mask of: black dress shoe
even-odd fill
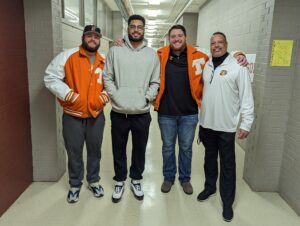
[[[216,191],[210,191],[205,189],[198,195],[197,200],[201,202],[204,201],[205,201],[211,196],[216,194]]]
[[[233,218],[234,215],[232,207],[223,207],[223,213],[222,213],[224,221],[229,222],[231,222]]]

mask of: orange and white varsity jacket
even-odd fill
[[[202,94],[203,90],[203,71],[205,64],[209,59],[208,55],[203,52],[199,51],[195,48],[190,45],[187,45],[187,50],[188,70],[189,82],[190,84],[192,97],[196,101],[199,108],[201,107]],[[157,51],[159,57],[160,63],[160,86],[158,94],[155,101],[155,110],[157,111],[159,108],[161,99],[163,95],[165,87],[165,71],[166,65],[168,60],[171,46],[167,46],[162,48]]]
[[[80,47],[67,50],[61,53],[53,59],[46,69],[44,79],[45,85],[58,99],[65,113],[74,116],[82,118],[97,117],[105,105],[109,100],[107,95],[103,90],[104,86],[103,81],[103,76],[102,72],[104,67],[104,60],[97,51],[95,57],[94,64],[91,64],[89,56],[85,52],[81,45]]]

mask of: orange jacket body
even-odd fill
[[[46,70],[46,74],[44,78],[45,84],[48,89],[57,96],[59,102],[63,108],[64,112],[67,114],[82,118],[93,117],[95,118],[102,110],[106,103],[100,95],[105,95],[103,92],[103,77],[104,59],[98,52],[96,53],[94,63],[90,63],[90,59],[82,47],[81,47],[68,50],[58,55],[49,65]],[[68,95],[71,91],[76,94],[76,99],[73,101],[66,100]]]

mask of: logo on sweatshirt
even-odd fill
[[[192,65],[194,67],[196,67],[196,75],[201,75],[202,73],[202,67],[204,67],[205,63],[206,63],[204,58],[198,58],[200,59],[193,60]]]
[[[227,74],[227,70],[223,70],[220,72],[220,76],[225,76]]]

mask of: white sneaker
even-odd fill
[[[143,200],[144,196],[144,194],[142,190],[142,188],[139,180],[131,180],[131,189],[136,199],[141,200]]]
[[[90,183],[88,186],[89,189],[91,190],[95,197],[99,198],[100,197],[104,196],[104,190],[102,186],[97,182],[95,183]]]
[[[76,203],[79,199],[80,188],[78,187],[70,187],[67,197],[68,204],[69,203]]]
[[[112,196],[112,202],[116,203],[120,201],[122,197],[124,190],[124,182],[116,182],[114,190]]]

